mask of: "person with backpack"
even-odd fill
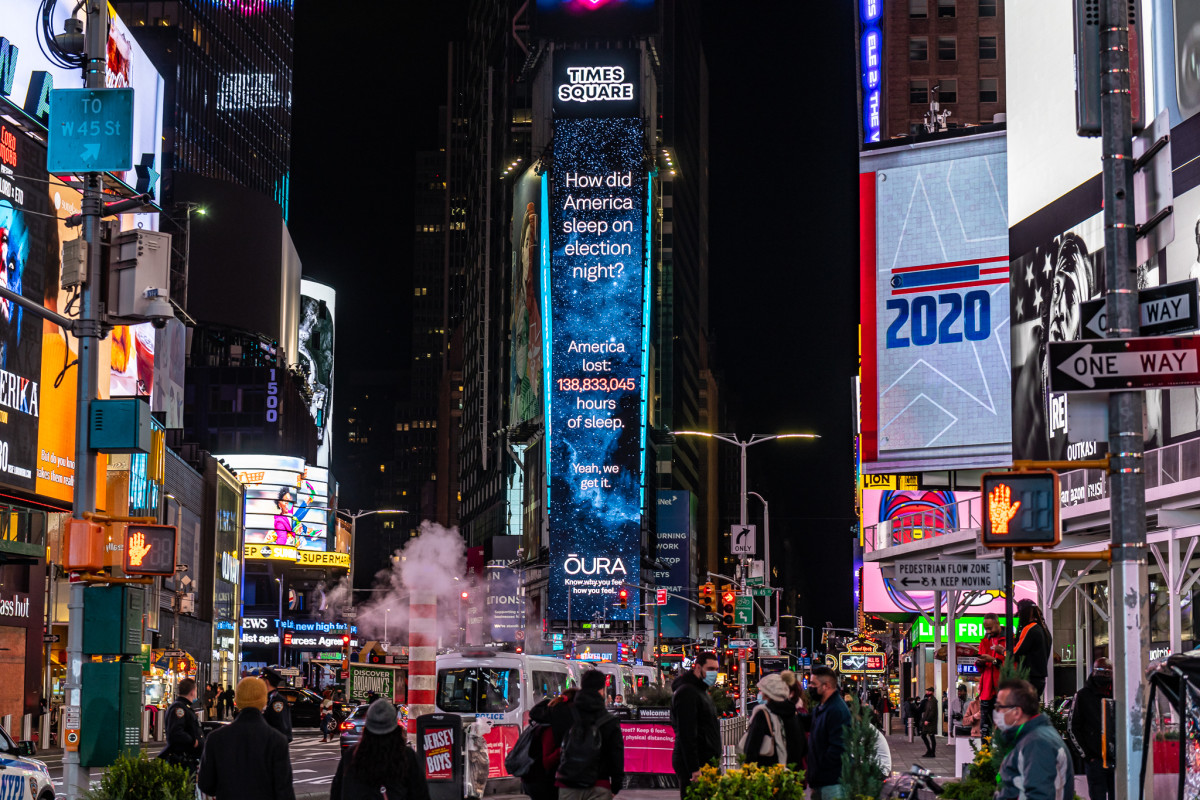
[[[522,780],[522,792],[534,800],[558,800],[558,789],[555,782],[563,738],[572,721],[569,707],[573,702],[578,688],[569,688],[561,695],[544,699],[531,708],[529,714],[530,725],[521,735],[505,760],[507,773]]]
[[[1018,601],[1017,608],[1018,637],[1013,649],[1013,655],[1029,672],[1028,680],[1040,698],[1044,693],[1052,650],[1052,636],[1037,605],[1030,599],[1026,598]]]
[[[609,800],[620,791],[624,777],[624,757],[622,733],[618,719],[606,711],[603,693],[605,686],[605,675],[597,670],[590,670],[582,676],[579,689],[570,705],[571,725],[563,737],[554,784],[559,788],[559,800]]]
[[[799,762],[791,760],[791,741],[802,736],[796,714],[796,706],[789,698],[789,688],[780,674],[768,674],[758,682],[759,704],[754,707],[745,732],[738,748],[747,763],[755,763],[764,768],[779,764],[794,764]]]

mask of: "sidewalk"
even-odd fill
[[[935,758],[924,758],[925,746],[919,737],[914,736],[913,741],[909,743],[907,734],[893,734],[886,737],[891,752],[893,772],[907,772],[914,763],[932,771],[937,776],[943,778],[953,778],[955,774],[955,740],[947,741],[946,736],[938,737]]]

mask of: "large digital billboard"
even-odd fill
[[[328,469],[306,465],[303,459],[268,455],[219,455],[236,474],[243,487],[244,497],[244,544],[249,545],[267,545],[315,551],[326,551],[330,510]]]
[[[38,39],[41,16],[41,0],[5,0],[4,13],[0,20],[0,94],[45,128],[49,115],[49,92],[54,88],[80,88],[83,84],[79,70],[62,67],[46,58]],[[110,21],[107,52],[107,86],[114,88],[134,87],[133,151],[135,168],[117,175],[128,185],[137,187],[139,167],[148,167],[161,172],[162,124],[165,92],[163,80],[129,30],[109,5]],[[74,4],[61,2],[51,5],[50,21],[55,32],[63,32],[65,20],[71,15]],[[139,188],[158,189],[149,185]]]
[[[892,546],[939,537],[962,529],[978,527],[982,506],[979,492],[868,490],[863,491],[864,552],[869,554],[875,550],[881,535],[880,522],[891,523]],[[886,613],[932,613],[935,604],[934,593],[907,590],[894,580],[884,578],[879,562],[865,561],[862,574],[862,599],[864,612],[873,614]],[[1005,613],[1003,591],[965,593],[966,612],[970,614]],[[1014,594],[1015,599],[1029,598],[1036,599],[1036,590],[1031,581],[1017,581]]]
[[[667,569],[655,572],[655,584],[658,589],[664,589],[672,595],[664,607],[647,609],[661,621],[661,635],[665,637],[689,637],[690,604],[681,598],[689,596],[693,586],[691,573],[692,549],[696,540],[696,497],[691,492],[675,490],[658,490],[656,500],[656,561]]]
[[[41,144],[6,122],[0,120],[0,284],[41,305],[47,265],[55,265],[53,214],[45,181],[45,149]],[[0,300],[0,483],[33,491],[40,473],[38,448],[41,378],[42,321],[12,301]],[[73,461],[74,453],[60,454]]]
[[[989,467],[1010,463],[1011,405],[1009,393],[1009,279],[1005,135],[997,133],[949,141],[919,149],[899,148],[864,153],[860,159],[862,379],[861,388],[862,461],[864,473]]]
[[[532,166],[514,183],[514,201],[510,232],[512,259],[511,311],[509,324],[511,337],[509,424],[517,424],[542,414],[542,323],[540,301],[542,287],[540,282],[541,220],[539,209],[542,178]]]
[[[641,117],[603,117],[605,102],[627,103],[625,83],[637,84],[637,75],[608,51],[573,53],[571,80],[589,86],[584,103],[596,108],[597,117],[558,116],[554,123],[554,164],[549,181],[543,181],[543,249],[543,315],[550,545],[549,618],[588,620],[601,613],[609,619],[634,620],[640,606],[639,592],[633,590],[626,610],[616,607],[617,592],[623,584],[640,585],[641,525],[644,505],[645,373],[647,368],[648,236],[649,181],[644,168],[644,131]]]
[[[319,443],[316,464],[327,469],[330,465],[333,412],[333,394],[336,292],[332,287],[309,280],[301,280],[300,304],[299,359],[300,369],[312,391],[309,407],[309,411],[317,425]]]

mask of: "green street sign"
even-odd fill
[[[754,597],[769,597],[773,594],[773,590],[769,588],[765,587],[754,587],[752,591]]]
[[[53,89],[50,94],[50,110],[47,137],[48,142],[47,171],[53,174],[67,174],[81,172],[121,172],[133,168],[132,141],[134,89],[130,88],[107,88],[103,89]]]
[[[734,621],[736,625],[753,625],[753,600],[751,596],[747,595],[737,595],[735,602],[735,606]]]

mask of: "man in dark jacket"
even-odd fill
[[[1001,683],[994,712],[994,721],[998,736],[1011,748],[1001,763],[998,779],[999,788],[995,796],[998,800],[1070,800],[1074,797],[1074,775],[1069,751],[1047,716],[1041,713],[1039,696],[1029,681],[1009,680]]]
[[[921,738],[926,747],[926,751],[921,758],[936,758],[936,741],[938,710],[938,705],[933,688],[927,687],[925,697],[921,705],[920,726]]]
[[[688,785],[699,776],[700,768],[720,758],[722,750],[719,724],[714,705],[707,691],[715,684],[720,662],[712,652],[700,652],[690,670],[679,676],[672,685],[671,720],[675,732],[672,765],[680,783],[681,797],[685,797]]]
[[[160,752],[159,757],[170,763],[184,766],[191,770],[195,769],[201,754],[200,745],[203,737],[202,730],[193,707],[197,694],[196,680],[185,678],[178,683],[176,698],[167,711],[166,722],[166,734],[167,746]]]
[[[624,777],[624,761],[623,740],[619,719],[607,712],[604,695],[606,676],[598,670],[590,670],[582,676],[579,689],[572,703],[573,730],[567,732],[562,742],[561,752],[556,778],[560,800],[609,800],[621,790]],[[587,736],[579,735],[579,728],[594,728],[599,735],[599,752],[591,752],[585,749],[577,752],[573,748],[588,745]],[[593,759],[586,764],[579,761],[582,753],[589,753]]]
[[[278,690],[282,680],[281,674],[272,668],[263,668],[260,672],[261,679],[265,682],[268,692],[267,705],[263,715],[266,722],[272,727],[281,732],[289,744],[293,739],[292,725],[289,705],[286,699]]]
[[[821,666],[814,669],[809,685],[810,698],[819,704],[812,712],[813,716],[807,777],[808,783],[814,788],[814,800],[841,800],[844,796],[844,788],[840,783],[844,745],[844,727],[850,723],[850,713],[838,690],[836,674],[829,667]]]
[[[202,792],[219,800],[295,800],[292,771],[286,738],[266,723],[263,717],[263,710],[267,704],[266,686],[262,680],[248,676],[239,682],[235,694],[235,704],[240,711],[232,723],[212,732],[207,739],[196,784]]]
[[[1018,602],[1018,636],[1013,649],[1014,658],[1028,670],[1029,674],[1028,682],[1033,685],[1039,697],[1044,694],[1051,654],[1052,638],[1039,609],[1033,601],[1027,598]]]
[[[1106,743],[1104,739],[1103,708],[1105,701],[1113,697],[1113,681],[1111,664],[1107,658],[1096,659],[1093,671],[1082,689],[1076,694],[1070,716],[1070,729],[1072,737],[1083,757],[1090,799],[1095,800],[1112,800],[1115,796],[1115,764],[1111,759],[1105,760]]]

